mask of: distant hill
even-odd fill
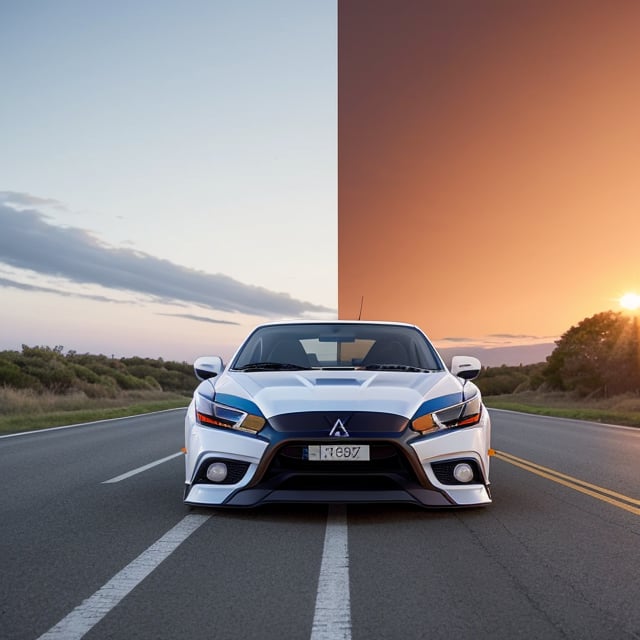
[[[513,366],[532,364],[545,362],[556,346],[554,342],[541,344],[489,348],[481,347],[457,347],[437,349],[448,365],[452,357],[456,355],[467,355],[479,358],[483,366],[493,367],[502,365]]]

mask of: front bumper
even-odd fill
[[[419,437],[414,432],[371,438],[361,437],[348,439],[350,444],[367,443],[387,450],[386,459],[375,463],[306,463],[286,454],[289,449],[301,448],[306,444],[336,442],[295,433],[274,442],[262,438],[193,424],[190,430],[186,463],[185,504],[205,506],[252,507],[270,503],[405,503],[428,507],[465,507],[491,504],[489,485],[489,418],[486,410],[478,426]],[[238,461],[246,463],[246,470],[240,480],[231,484],[215,484],[206,480],[203,469],[213,461]],[[457,461],[465,461],[474,466],[475,476],[471,484],[453,482],[442,470]]]

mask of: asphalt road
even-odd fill
[[[113,639],[242,638],[280,639],[467,638],[615,639],[640,638],[640,431],[494,411],[492,476],[493,504],[487,508],[449,511],[427,511],[405,506],[277,506],[248,511],[217,511],[187,508],[182,504],[183,460],[177,455],[182,444],[182,410],[0,439],[0,639],[65,638]],[[163,459],[161,463],[109,484],[104,482]]]

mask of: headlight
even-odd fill
[[[426,434],[443,430],[472,426],[479,423],[482,410],[481,398],[479,394],[469,400],[431,413],[428,413],[412,420],[411,425],[412,429],[422,434]]]
[[[196,419],[198,423],[207,426],[224,428],[242,431],[254,434],[259,432],[263,427],[265,423],[265,419],[259,416],[251,414],[235,408],[224,405],[206,398],[198,393],[196,396]]]

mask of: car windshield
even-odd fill
[[[248,338],[231,364],[231,369],[249,371],[263,371],[317,369],[360,369],[402,371],[438,371],[444,368],[442,362],[433,347],[424,334],[413,326],[358,323],[293,323],[278,325],[259,326]]]

